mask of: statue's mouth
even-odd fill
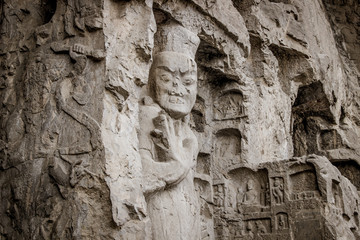
[[[177,104],[183,104],[185,103],[183,99],[181,97],[175,96],[170,96],[169,101],[170,103]]]

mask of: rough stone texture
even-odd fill
[[[95,0],[2,0],[0,4],[0,113],[0,239],[273,239],[359,239],[360,169],[360,3],[356,0]]]

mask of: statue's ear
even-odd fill
[[[142,100],[142,104],[148,106],[152,105],[153,103],[154,105],[154,100],[149,96],[145,96]]]

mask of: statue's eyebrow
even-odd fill
[[[175,72],[175,69],[172,69],[166,66],[158,66],[157,68],[167,71],[173,73]]]
[[[188,67],[184,67],[179,69],[180,73],[182,73],[182,74],[190,72],[190,69]]]
[[[183,74],[188,74],[193,75],[191,74],[195,74],[198,72],[196,70],[192,70],[188,69],[189,70],[182,71],[182,69],[180,69],[180,72]]]

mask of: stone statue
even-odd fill
[[[247,190],[244,195],[242,203],[243,202],[245,204],[256,204],[258,200],[258,194],[256,190],[254,188],[254,181],[251,179],[249,179],[247,183]]]
[[[335,205],[337,208],[341,208],[342,206],[341,201],[341,197],[339,193],[339,188],[341,188],[337,185],[335,185],[335,189],[334,187],[333,192]]]
[[[224,206],[224,196],[223,185],[218,185],[217,187],[217,191],[215,193],[215,197],[214,202],[217,206],[222,207]]]
[[[152,98],[145,98],[144,103],[140,108],[140,124],[141,130],[139,137],[144,177],[143,187],[147,202],[148,211],[152,224],[152,231],[153,239],[159,240],[178,239],[200,239],[200,217],[198,200],[194,184],[194,169],[198,152],[198,145],[197,140],[188,123],[189,115],[196,101],[197,89],[197,68],[194,58],[199,41],[195,35],[182,27],[174,24],[162,26],[157,31],[153,62],[149,76],[149,94]]]
[[[255,227],[252,221],[248,221],[247,224],[246,229],[248,234],[251,240],[252,239],[254,238],[255,228]]]
[[[272,190],[275,201],[276,204],[280,204],[284,202],[284,192],[283,194],[284,189],[282,181],[281,181],[282,179],[278,177],[277,176],[274,180],[273,186]]]
[[[243,198],[243,191],[241,187],[239,187],[236,195],[236,204],[237,210],[240,214],[241,212],[241,206]]]
[[[257,220],[255,223],[257,228],[257,232],[261,234],[263,234],[267,233],[266,228],[262,222],[261,220]]]
[[[278,230],[281,230],[286,229],[286,220],[284,215],[282,214],[281,213],[278,217]]]

